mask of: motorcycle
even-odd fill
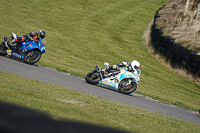
[[[40,39],[39,37],[39,42],[36,42],[29,39],[25,42],[22,42],[20,46],[20,44],[15,45],[17,46],[10,47],[8,46],[10,41],[14,39],[16,39],[19,37],[14,33],[12,33],[12,35],[8,41],[6,35],[4,38],[4,42],[0,43],[0,55],[5,56],[7,55],[11,57],[16,57],[24,61],[25,63],[30,64],[34,64],[40,60],[41,56],[41,55],[45,53],[45,49],[46,41],[45,39]]]
[[[134,72],[130,72],[124,68],[120,68],[119,70],[113,71],[109,73],[104,70],[101,70],[99,66],[97,64],[95,67],[95,70],[92,71],[87,74],[85,79],[87,83],[95,85],[97,84],[101,84],[106,85],[112,87],[113,87],[121,93],[125,94],[129,94],[133,92],[137,89],[137,85],[138,85],[140,81],[141,71],[139,68],[138,70]]]

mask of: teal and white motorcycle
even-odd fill
[[[139,68],[138,70],[134,72],[130,72],[125,68],[121,68],[117,71],[114,71],[110,73],[108,73],[104,70],[101,70],[99,66],[97,64],[95,67],[95,70],[92,71],[87,74],[85,79],[87,83],[95,85],[96,84],[101,84],[113,87],[119,91],[121,93],[125,94],[129,94],[133,92],[137,89],[137,85],[139,84],[140,81],[141,71]]]

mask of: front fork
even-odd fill
[[[126,86],[127,86],[133,82],[133,80],[128,78],[124,80],[126,81],[124,82]]]

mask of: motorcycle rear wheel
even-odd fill
[[[6,56],[7,55],[7,51],[1,51],[0,49],[0,55],[2,56]]]
[[[92,84],[94,85],[99,83],[100,79],[100,74],[95,70],[92,71],[87,74],[85,79],[87,83]]]
[[[30,52],[29,50],[27,54],[26,52],[24,59],[26,63],[30,64],[34,64],[40,60],[42,53],[40,51],[36,50],[31,50]]]
[[[0,43],[0,55],[3,56],[7,55],[7,49],[6,51],[4,44],[2,43],[4,42]]]
[[[133,92],[137,89],[137,83],[134,82],[128,83],[130,81],[127,79],[123,79],[120,83],[118,89],[119,92],[125,94],[129,94]]]

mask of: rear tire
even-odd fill
[[[40,51],[36,50],[31,50],[30,52],[29,50],[27,54],[26,52],[24,59],[26,63],[30,64],[34,64],[40,60],[42,53]]]
[[[0,55],[2,56],[6,56],[7,55],[7,51],[0,51]]]
[[[133,92],[137,89],[137,83],[133,82],[132,82],[129,84],[128,85],[129,80],[127,79],[123,79],[120,83],[118,88],[119,92],[125,94],[129,94]]]
[[[87,83],[92,84],[94,85],[99,83],[100,79],[100,74],[95,70],[92,71],[87,74],[85,79]]]
[[[6,50],[5,46],[3,41],[1,44],[0,42],[0,55],[3,56],[7,55],[7,48]]]

